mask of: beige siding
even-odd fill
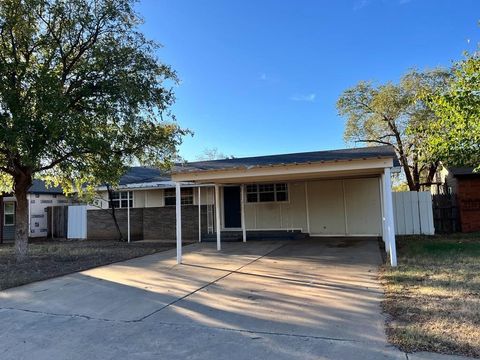
[[[378,178],[366,178],[364,179],[352,179],[344,180],[346,209],[347,227],[347,234],[356,234],[373,235],[381,233],[381,212],[380,197],[379,182]]]
[[[345,215],[342,180],[327,180],[325,181],[316,181],[308,182],[308,197],[310,224],[310,234],[339,235],[345,234]]]
[[[145,207],[160,207],[164,206],[163,191],[162,189],[157,189],[153,190],[144,190],[145,194]]]
[[[305,191],[305,187],[304,182],[299,182],[295,183],[289,183],[289,202],[255,203],[246,203],[245,208],[245,213],[246,229],[251,230],[282,229],[298,229],[306,231]]]

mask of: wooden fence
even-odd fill
[[[435,229],[437,233],[449,233],[460,232],[461,230],[459,212],[457,201],[455,194],[440,194],[438,195],[433,195],[432,199],[434,224],[435,224]]]
[[[393,192],[393,201],[395,225],[395,233],[398,235],[411,235],[418,234],[433,235],[435,232],[432,203],[432,197],[430,192],[422,192],[409,191],[405,192]]]

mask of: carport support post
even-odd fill
[[[198,239],[200,243],[202,241],[201,228],[201,188],[202,187],[198,186]]]
[[[177,182],[176,185],[176,250],[177,264],[181,264],[182,260],[182,236],[181,213],[181,183]]]
[[[220,186],[217,184],[214,185],[215,193],[215,206],[216,226],[217,246],[217,250],[220,251],[221,249],[221,233],[220,212]]]
[[[240,193],[241,199],[241,216],[242,234],[243,242],[246,242],[246,232],[245,213],[245,186],[243,183],[241,186],[241,195]]]
[[[385,189],[384,196],[385,211],[386,217],[386,225],[388,240],[388,246],[390,251],[390,255],[391,267],[397,267],[396,245],[395,236],[394,220],[393,213],[393,204],[391,186],[391,173],[390,168],[384,168],[384,185]]]
[[[386,191],[385,186],[384,174],[381,174],[380,181],[380,187],[381,205],[382,227],[382,239],[385,244],[385,248],[387,253],[389,253],[388,238],[388,234],[386,224],[386,220],[385,199],[385,195]]]

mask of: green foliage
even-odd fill
[[[133,0],[1,0],[0,5],[0,172],[0,188],[11,191],[12,182],[21,175],[41,177],[56,185],[60,184],[68,191],[81,189],[81,185],[88,183],[90,187],[103,182],[116,183],[127,165],[136,162],[168,166],[176,154],[176,149],[186,131],[179,128],[169,109],[175,100],[171,88],[177,81],[176,73],[167,65],[160,62],[155,55],[159,45],[146,39],[138,29],[141,20],[133,10]]]
[[[340,115],[346,117],[344,139],[348,142],[361,142],[374,145],[389,145],[393,146],[403,167],[408,185],[411,190],[418,190],[421,183],[431,181],[437,166],[437,159],[432,159],[424,143],[425,139],[422,133],[414,130],[436,120],[435,113],[419,98],[419,94],[430,93],[439,89],[445,88],[451,72],[441,69],[422,72],[413,70],[404,75],[398,84],[388,83],[376,86],[369,82],[363,81],[343,93],[336,104]]]
[[[453,74],[453,78],[446,91],[438,91],[432,94],[430,93],[422,94],[422,97],[438,117],[437,121],[427,124],[417,130],[427,136],[427,144],[429,152],[449,166],[469,166],[480,167],[480,58],[479,54],[470,55],[464,60],[456,64]]]

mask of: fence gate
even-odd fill
[[[47,223],[48,227],[47,234],[48,237],[54,239],[64,239],[67,237],[68,207],[66,206],[52,206],[47,208]]]
[[[398,235],[412,235],[416,234],[433,235],[435,232],[432,207],[432,197],[430,192],[425,192],[408,191],[404,192],[393,192],[393,201],[395,224],[395,233]]]
[[[433,208],[434,220],[436,232],[441,233],[450,233],[457,232],[461,231],[459,213],[459,211],[455,194],[440,194],[436,195],[433,195],[432,199],[433,203]]]
[[[84,205],[77,205],[75,206],[68,206],[68,220],[67,239],[87,239],[87,207]]]

